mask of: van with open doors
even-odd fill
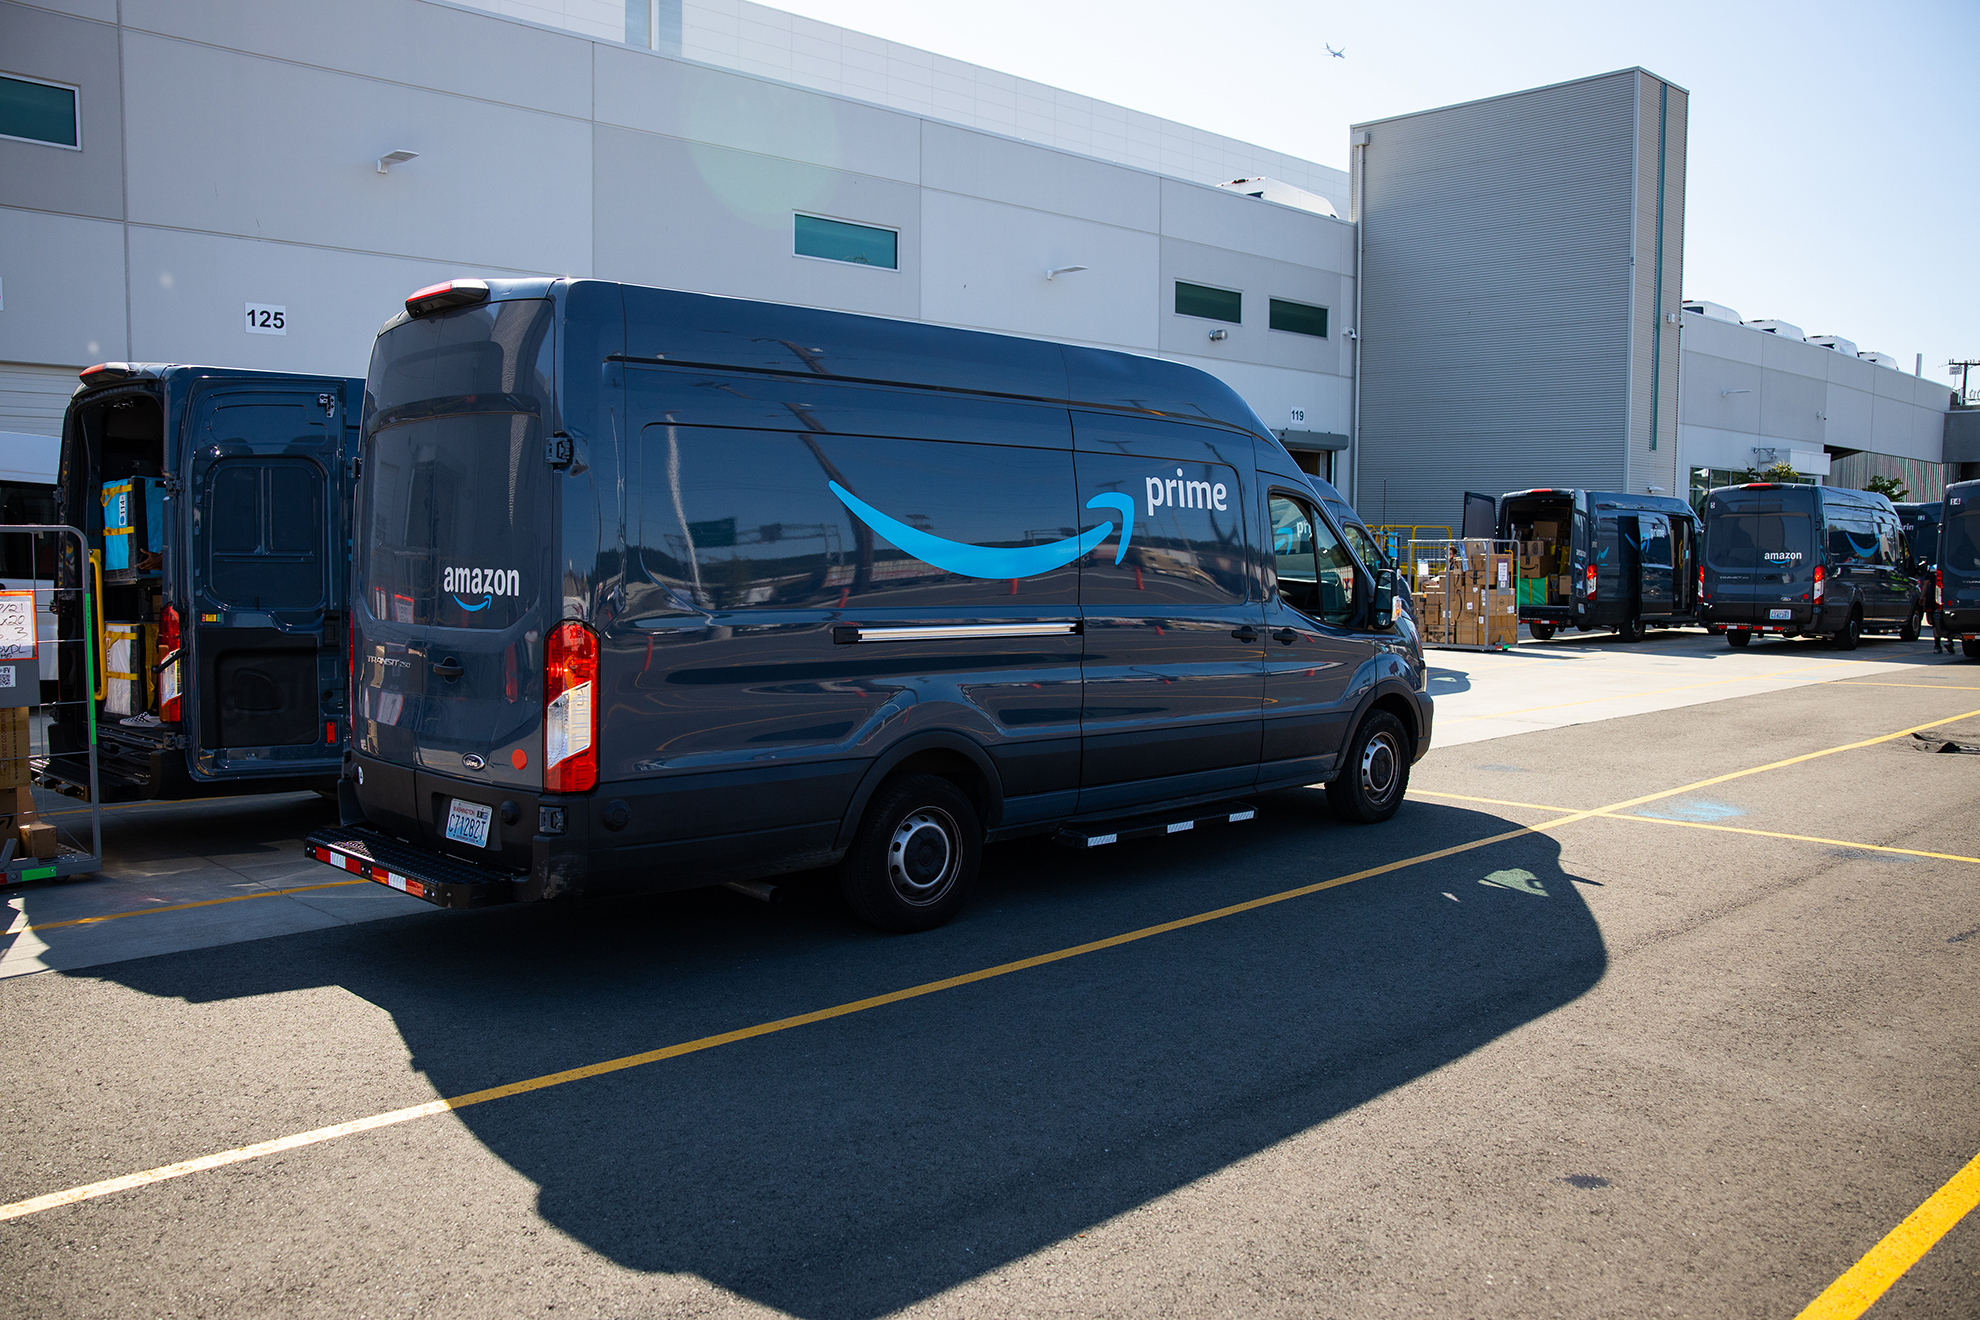
[[[854,911],[883,929],[923,929],[947,920],[967,897],[985,843],[1044,833],[1084,847],[1251,814],[1236,798],[1275,787],[1327,783],[1335,811],[1357,822],[1388,819],[1432,733],[1421,650],[1392,622],[1394,579],[1357,561],[1294,461],[1232,390],[1204,372],[1151,358],[877,318],[585,280],[457,281],[417,292],[378,336],[366,392],[353,591],[355,721],[339,826],[308,839],[317,859],[449,906],[713,885],[832,866]]]
[[[1980,480],[1947,485],[1942,505],[1943,515],[1940,530],[1937,589],[1942,615],[1940,634],[1959,637],[1964,657],[1980,660]]]
[[[1853,650],[1864,633],[1892,633],[1906,641],[1918,640],[1923,623],[1924,597],[1911,572],[1898,514],[1886,496],[1843,488],[1789,483],[1753,483],[1710,490],[1705,499],[1704,587],[1707,623],[1724,631],[1729,645],[1744,648],[1758,634],[1829,637],[1839,649]]]
[[[316,789],[333,792],[341,769],[348,660],[343,624],[348,537],[346,513],[362,383],[354,379],[193,366],[104,363],[85,370],[64,419],[55,520],[82,529],[89,547],[87,563],[64,541],[56,569],[60,586],[89,586],[94,610],[84,618],[80,594],[58,598],[56,625],[63,640],[91,634],[100,672],[86,685],[80,645],[59,647],[61,698],[48,733],[49,756],[37,781],[75,796],[87,794],[88,698],[95,706],[100,790],[105,801]]]
[[[1518,600],[1518,616],[1536,639],[1547,640],[1562,628],[1613,629],[1624,642],[1641,641],[1649,627],[1674,627],[1699,623],[1698,580],[1699,518],[1685,501],[1658,496],[1571,489],[1533,489],[1506,493],[1498,501],[1498,538],[1541,545],[1540,558],[1546,569],[1542,584]]]

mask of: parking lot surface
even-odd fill
[[[329,808],[315,798],[132,808],[107,816],[108,879],[16,893],[0,1005],[13,1034],[0,1201],[31,1205],[0,1225],[9,1309],[21,1315],[781,1315],[1794,1316],[1979,1152],[1980,757],[1933,750],[1980,740],[1980,666],[1875,641],[1850,654],[1790,643],[1734,651],[1694,633],[1630,647],[1565,640],[1498,656],[1436,651],[1440,730],[1401,815],[1384,827],[1339,825],[1314,790],[1264,796],[1256,822],[1081,855],[1032,841],[991,850],[977,903],[949,928],[910,938],[869,933],[812,886],[773,908],[720,889],[585,905],[444,913],[368,884],[256,897],[337,880],[295,850]],[[1870,1316],[1980,1316],[1980,1217],[1968,1216],[1869,1309]]]

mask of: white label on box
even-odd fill
[[[17,666],[13,664],[0,664],[0,689],[13,689],[16,685],[16,672]]]
[[[250,302],[245,304],[246,314],[246,333],[286,336],[286,307],[281,305],[259,304]]]
[[[1510,590],[1510,564],[1503,560],[1498,563],[1498,590]]]
[[[35,610],[34,591],[28,590],[0,590],[0,659],[22,660],[35,658],[36,653]]]

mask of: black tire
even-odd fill
[[[1746,648],[1752,640],[1752,633],[1742,630],[1729,630],[1725,632],[1726,641],[1730,647],[1738,649]]]
[[[1634,644],[1642,641],[1646,634],[1646,628],[1640,617],[1631,616],[1616,628],[1616,636],[1621,642]]]
[[[1923,611],[1919,610],[1912,613],[1898,632],[1899,639],[1904,642],[1915,642],[1919,640],[1923,630]]]
[[[1400,808],[1407,790],[1411,760],[1411,741],[1400,719],[1386,711],[1376,710],[1365,717],[1348,746],[1340,774],[1326,788],[1331,811],[1345,821],[1371,824],[1388,820]]]
[[[1961,646],[1962,655],[1969,659],[1980,659],[1980,639],[1961,639]]]
[[[870,803],[853,845],[839,865],[839,884],[847,904],[863,922],[885,931],[910,932],[932,929],[952,919],[963,906],[976,879],[982,854],[982,829],[975,809],[966,795],[951,782],[934,775],[911,775],[882,785]]]
[[[1852,611],[1844,627],[1833,634],[1831,640],[1835,649],[1846,651],[1857,650],[1862,634],[1862,620],[1860,615]]]
[[[1527,625],[1530,635],[1537,640],[1544,641],[1552,639],[1555,635],[1556,630],[1553,625],[1545,623],[1529,621]]]

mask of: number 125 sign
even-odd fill
[[[250,302],[245,304],[246,314],[246,331],[253,334],[286,335],[286,306],[258,304]]]

